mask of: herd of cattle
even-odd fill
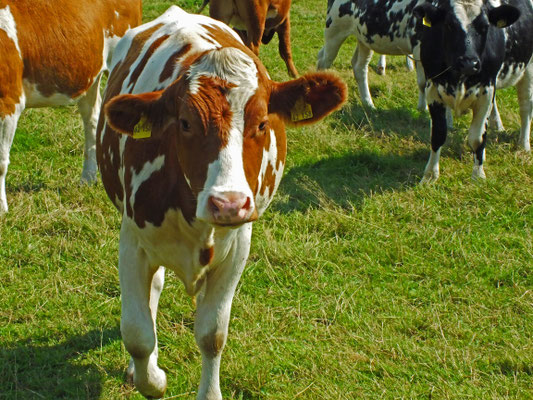
[[[313,72],[298,78],[290,50],[289,0],[210,0],[210,16],[187,13],[175,5],[151,22],[141,25],[141,0],[0,0],[0,212],[7,212],[5,182],[10,150],[18,120],[24,108],[78,103],[85,130],[85,158],[81,181],[95,182],[98,168],[107,194],[122,216],[119,251],[119,275],[122,297],[121,334],[131,359],[127,374],[144,396],[161,397],[166,390],[166,374],[157,366],[156,312],[164,281],[164,266],[173,270],[183,282],[187,293],[196,298],[195,338],[202,354],[202,371],[198,399],[220,399],[219,374],[221,356],[226,340],[232,299],[250,250],[251,224],[266,210],[279,184],[286,158],[285,125],[313,124],[341,107],[347,98],[346,85],[332,72]],[[475,155],[474,178],[484,177],[483,165],[488,115],[499,120],[494,100],[496,88],[516,85],[521,116],[520,146],[528,152],[533,103],[533,0],[511,0],[505,4],[490,0],[328,0],[325,43],[318,56],[318,69],[329,68],[346,36],[355,34],[358,44],[352,62],[363,105],[374,107],[368,88],[367,70],[372,53],[412,55],[416,63],[420,110],[428,108],[431,118],[431,153],[422,181],[432,181],[439,176],[439,153],[447,135],[447,108],[458,114],[474,110],[468,141]],[[259,42],[268,43],[276,31],[279,36],[279,50],[293,81],[273,82],[258,57]],[[98,87],[103,71],[110,71],[102,103]]]

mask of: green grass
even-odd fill
[[[472,159],[464,140],[470,117],[460,117],[443,150],[440,181],[430,186],[417,185],[429,153],[429,116],[416,110],[417,94],[414,73],[405,70],[403,57],[389,57],[386,77],[370,72],[371,89],[378,111],[362,110],[349,63],[356,42],[351,38],[343,47],[333,66],[350,86],[350,103],[317,126],[288,130],[288,164],[276,200],[255,226],[251,255],[235,297],[228,341],[222,361],[221,386],[226,399],[532,399],[533,376],[533,166],[531,156],[516,151],[519,121],[515,89],[498,92],[498,101],[506,132],[489,134],[485,182],[473,183],[470,179]],[[74,107],[25,110],[13,144],[7,188],[10,213],[0,218],[0,399],[141,399],[139,393],[123,381],[128,357],[119,335],[120,293],[116,268],[120,219],[100,184],[95,187],[79,186],[83,149],[81,121]],[[161,366],[168,372],[168,398],[194,399],[200,376],[200,355],[193,337],[194,309],[179,280],[170,273],[162,296],[158,324]],[[313,70],[322,41],[326,1],[302,0],[292,2],[292,40],[296,67],[302,72]],[[261,57],[275,80],[289,79],[275,42],[261,48]],[[155,17],[173,1],[145,0],[145,21]],[[200,0],[183,5],[189,10],[197,10]]]

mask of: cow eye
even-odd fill
[[[188,121],[184,119],[180,119],[180,125],[182,130],[188,132],[190,131],[190,125]]]

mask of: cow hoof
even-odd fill
[[[96,184],[97,179],[97,175],[96,172],[90,172],[86,173],[84,172],[81,177],[80,180],[80,184],[83,185],[91,185]]]
[[[473,172],[471,177],[473,181],[478,181],[487,179],[485,174],[482,166],[474,166]]]
[[[135,373],[135,369],[133,360],[131,358],[126,373],[126,382],[131,385],[134,385],[137,390],[144,396],[148,398],[159,398],[163,397],[167,387],[167,381],[165,372],[158,367],[150,368],[150,372],[147,377],[138,377]]]
[[[520,150],[528,154],[531,154],[531,148],[529,143],[527,142],[525,143],[523,143],[519,144],[519,150]]]
[[[167,383],[166,374],[160,369],[156,367],[155,373],[149,376],[149,381],[144,379],[141,381],[134,373],[134,382],[135,386],[140,393],[144,396],[148,398],[159,398],[163,397],[167,387]]]
[[[376,70],[377,74],[381,75],[385,75],[386,74],[386,70],[382,66],[378,66]]]
[[[420,185],[424,185],[431,184],[437,181],[439,177],[439,171],[432,171],[434,170],[425,172],[420,182]]]

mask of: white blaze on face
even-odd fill
[[[451,4],[455,14],[463,29],[466,33],[468,31],[468,27],[477,16],[480,15],[482,6],[483,4],[481,0],[456,0],[451,2]]]
[[[245,106],[258,87],[257,69],[253,60],[243,52],[235,48],[223,48],[206,53],[200,61],[192,66],[189,72],[190,88],[191,93],[195,94],[200,86],[200,76],[218,77],[236,86],[230,89],[226,97],[232,112],[232,120],[227,145],[221,149],[218,158],[209,165],[205,184],[198,197],[196,216],[200,219],[207,219],[207,205],[209,197],[223,192],[238,192],[247,195],[251,201],[251,208],[255,207],[253,200],[253,195],[245,176],[243,161],[243,135],[245,122],[244,117]]]

